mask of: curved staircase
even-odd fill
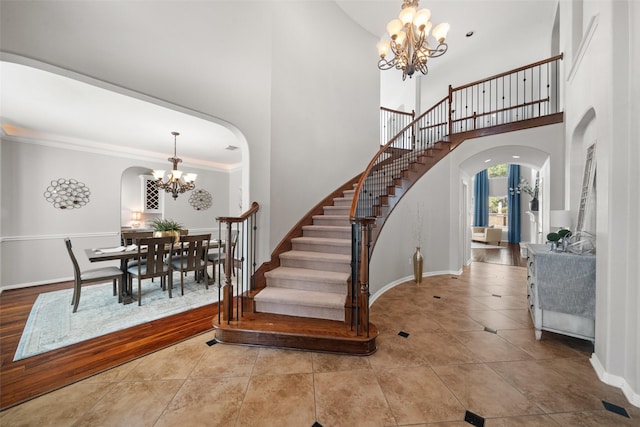
[[[265,273],[266,287],[254,297],[255,312],[287,315],[341,321],[345,322],[345,307],[351,272],[351,229],[349,216],[354,190],[343,191],[343,197],[333,198],[333,205],[323,207],[323,214],[312,216],[313,223],[302,227],[303,236],[291,239],[292,249],[279,255],[280,266]]]
[[[563,122],[563,116],[553,92],[562,55],[551,58],[457,88],[450,87],[448,96],[407,125],[378,151],[364,172],[346,183],[314,207],[296,224],[275,249],[269,262],[265,262],[251,275],[252,285],[249,291],[241,291],[242,314],[229,303],[227,320],[214,319],[217,341],[224,342],[364,355],[375,351],[378,331],[368,320],[368,259],[387,217],[411,186],[452,150],[465,140]],[[482,105],[469,103],[469,99],[483,99]],[[511,93],[512,85],[521,89]],[[488,88],[489,102],[484,103]]]

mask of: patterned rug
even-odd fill
[[[206,289],[204,283],[196,283],[191,272],[184,280],[184,297],[180,293],[180,282],[179,273],[175,273],[174,280],[173,298],[169,299],[168,292],[162,291],[158,278],[153,282],[149,279],[142,281],[142,306],[138,306],[137,301],[127,305],[119,304],[112,292],[112,282],[82,287],[80,303],[76,313],[72,313],[71,301],[73,290],[67,289],[40,294],[33,306],[26,324],[13,360],[19,360],[137,325],[175,314],[218,301],[218,288],[217,283]],[[133,279],[133,293],[137,296],[137,280]]]
[[[479,242],[476,242],[472,241],[471,244],[471,249],[507,249],[507,246],[492,245]]]

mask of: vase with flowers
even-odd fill
[[[539,195],[539,179],[536,174],[536,179],[533,188],[525,178],[521,178],[518,185],[514,188],[509,189],[512,194],[519,194],[524,192],[529,195],[532,199],[530,202],[530,211],[537,212],[539,208],[538,193]]]

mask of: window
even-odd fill
[[[507,187],[508,164],[499,164],[490,167],[487,169],[490,182],[490,191],[488,200],[489,210],[489,226],[504,228],[508,228],[508,222]]]
[[[488,176],[491,180],[491,178],[507,177],[508,169],[508,168],[507,164],[498,164],[500,165],[495,165],[488,168]]]

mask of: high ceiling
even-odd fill
[[[150,158],[162,161],[174,153],[172,131],[180,132],[177,143],[177,154],[188,164],[217,169],[233,169],[241,164],[241,150],[230,151],[226,147],[239,145],[237,137],[229,130],[205,117],[195,117],[186,111],[181,112],[157,102],[144,101],[142,96],[134,97],[112,91],[107,87],[79,81],[75,79],[9,62],[1,62],[1,115],[3,131],[8,135],[72,145],[99,152],[120,153],[129,157]],[[557,0],[423,0],[419,6],[431,9],[433,23],[448,22],[451,27],[448,38],[450,48],[446,58],[452,61],[483,49],[499,49],[502,45],[517,46],[527,38],[535,37],[539,28],[552,25]],[[339,0],[335,3],[360,26],[378,38],[384,35],[387,22],[396,17],[400,10],[401,0]],[[465,36],[470,31],[474,32],[472,37]],[[438,66],[436,60],[431,68]],[[117,49],[127,49],[126,45]]]
[[[176,143],[178,156],[187,164],[223,170],[238,166],[241,160],[240,150],[228,150],[227,146],[238,146],[237,138],[226,128],[213,122],[74,79],[23,65],[7,62],[0,62],[0,68],[2,90],[1,99],[2,128],[7,135],[32,140],[37,140],[111,154],[118,153],[133,158],[165,160],[173,155],[174,143],[173,131],[180,132]],[[167,161],[167,170],[172,167]]]

